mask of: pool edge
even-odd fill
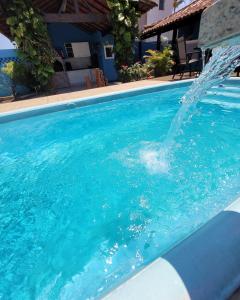
[[[143,300],[147,299],[156,300],[202,299],[206,300],[221,299],[228,299],[240,285],[240,196],[223,210],[200,228],[178,244],[165,254],[156,259],[130,278],[108,293],[104,295],[101,299],[106,300]]]
[[[53,102],[46,104],[33,105],[28,107],[11,110],[4,112],[0,112],[0,123],[4,123],[26,118],[32,117],[45,114],[56,112],[84,106],[98,104],[104,102],[116,100],[112,98],[123,97],[127,94],[133,95],[141,91],[146,91],[146,93],[156,90],[165,90],[172,87],[176,87],[187,86],[191,84],[195,79],[187,79],[183,81],[166,82],[162,82],[157,84],[152,84],[148,86],[139,87],[133,88],[129,88],[121,91],[117,91],[104,93],[98,95],[94,95],[86,97],[74,98],[70,98],[69,100],[65,100]],[[227,80],[234,82],[239,81],[240,83],[240,78],[231,77]]]
[[[128,94],[133,95],[138,92],[145,91],[147,93],[155,90],[165,90],[172,87],[176,87],[189,86],[195,79],[188,79],[183,81],[170,82],[155,84],[147,86],[127,89],[122,91],[118,91],[103,93],[103,94],[79,98],[60,101],[47,104],[33,106],[25,108],[13,110],[5,112],[0,113],[0,123],[4,123],[14,121],[20,119],[27,118],[39,115],[66,110],[78,107],[102,103],[104,102],[116,100],[117,97],[121,98]]]

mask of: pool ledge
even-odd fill
[[[138,273],[103,298],[105,300],[164,300],[215,300],[228,299],[240,285],[240,197],[236,201],[212,219],[202,227],[167,253],[147,266]]]
[[[72,99],[56,102],[40,105],[36,105],[28,107],[9,111],[0,113],[0,123],[3,123],[25,118],[51,113],[59,111],[72,109],[77,107],[81,107],[94,104],[117,100],[130,96],[135,96],[144,93],[149,93],[157,91],[160,91],[187,86],[190,86],[194,79],[186,79],[188,80],[181,81],[161,83],[140,87],[125,89],[125,90],[103,93],[96,95],[91,96]]]

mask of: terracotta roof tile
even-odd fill
[[[212,5],[214,2],[214,0],[196,0],[187,6],[173,14],[157,22],[147,26],[145,26],[145,30],[141,33],[143,37],[150,34],[160,30],[162,31],[166,28],[170,26],[170,25],[183,20],[190,17],[200,13],[208,7]]]

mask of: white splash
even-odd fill
[[[142,149],[144,150],[140,150],[139,157],[140,155],[140,161],[145,167],[148,171],[149,173],[154,174],[166,174],[169,172],[169,168],[170,168],[168,160],[166,158],[165,152],[160,150],[148,149]]]

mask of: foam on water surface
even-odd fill
[[[147,147],[143,148],[139,151],[140,161],[143,164],[150,174],[168,174],[170,167],[170,163],[166,156],[167,154],[164,149],[165,148],[161,148],[161,145],[155,144],[152,145],[151,142]]]

